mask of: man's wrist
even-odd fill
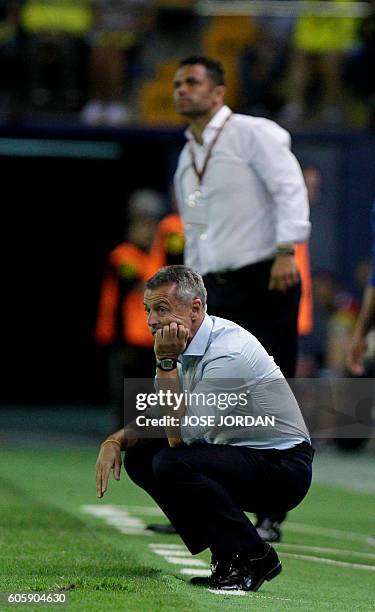
[[[101,447],[108,444],[113,444],[118,445],[121,451],[122,449],[122,443],[119,441],[113,438],[108,438],[101,443]]]
[[[295,245],[292,243],[283,243],[276,246],[276,256],[294,256],[295,254]]]
[[[160,370],[166,372],[170,372],[176,370],[178,365],[180,362],[177,358],[173,357],[163,357],[161,358],[156,360],[156,367]]]
[[[124,429],[121,429],[108,436],[102,443],[101,446],[111,442],[112,443],[119,446],[120,450],[124,450],[126,445],[125,442],[126,438]]]

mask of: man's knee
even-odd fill
[[[152,463],[152,470],[155,478],[159,481],[168,481],[181,474],[184,469],[184,465],[180,461],[175,450],[172,448],[165,448],[157,453],[154,457]]]
[[[142,486],[146,479],[146,472],[144,462],[140,456],[138,449],[130,449],[125,452],[124,461],[124,467],[130,479],[137,485]]]
[[[124,461],[124,467],[128,475],[133,482],[143,488],[148,485],[153,481],[153,458],[164,448],[166,443],[162,440],[156,440],[155,442],[151,442],[148,444],[135,446],[125,452]],[[168,450],[169,446],[165,449]]]

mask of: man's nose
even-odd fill
[[[148,315],[147,322],[148,326],[153,326],[157,325],[158,321],[157,318],[154,313],[150,312]]]
[[[181,83],[176,87],[176,91],[177,95],[185,94],[188,88],[187,87],[186,83]]]

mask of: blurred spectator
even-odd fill
[[[298,371],[298,375],[302,377],[328,375],[341,376],[345,374],[346,370],[345,360],[352,333],[355,325],[359,310],[359,305],[355,298],[328,272],[320,272],[313,275],[314,319],[314,328],[311,334],[301,338],[300,344],[301,352]]]
[[[306,159],[302,163],[302,169],[307,190],[310,207],[310,212],[311,232],[309,240],[311,259],[311,267],[313,272],[321,270],[334,271],[338,263],[338,253],[337,216],[339,213],[339,195],[336,191],[332,193],[331,178],[327,173],[327,166],[321,162],[317,166],[314,159],[318,159],[315,155],[311,158],[312,162]],[[322,235],[330,235],[330,240],[322,240]]]
[[[373,126],[375,123],[375,21],[375,0],[369,0],[370,9],[370,13],[359,22],[358,35],[358,39],[357,43],[352,50],[350,50],[346,58],[344,75],[346,80],[352,87],[355,93],[359,95],[365,103],[369,114],[368,120]]]
[[[108,348],[109,399],[118,427],[123,426],[123,416],[124,378],[145,378],[154,376],[155,362],[153,347],[153,338],[148,329],[143,302],[144,283],[156,271],[149,253],[158,222],[165,211],[164,199],[161,194],[152,190],[137,190],[130,196],[127,207],[128,220],[124,240],[108,254],[107,267],[101,290],[95,335],[97,343]]]
[[[177,58],[188,54],[195,50],[200,48],[200,39],[202,24],[206,22],[199,18],[192,8],[196,0],[186,0],[180,5],[173,6],[173,3],[163,2],[158,2],[154,12],[155,17],[153,30],[147,38],[143,51],[143,61],[145,65],[145,70],[147,78],[152,78],[158,65],[171,61],[175,62]]]
[[[183,264],[183,255],[185,240],[183,230],[182,218],[176,213],[171,213],[162,219],[158,225],[155,234],[151,251],[151,255],[155,266],[155,272],[162,267],[168,265],[179,265]]]
[[[313,328],[313,307],[312,284],[310,258],[309,242],[306,241],[295,245],[296,264],[300,274],[301,280],[301,297],[299,305],[298,320],[298,333],[299,337],[309,335]]]
[[[151,0],[94,0],[92,4],[94,11],[94,22],[89,34],[90,56],[89,64],[90,80],[90,99],[82,110],[81,115],[82,122],[91,125],[105,124],[112,126],[121,126],[129,120],[130,108],[124,104],[125,89],[125,85],[130,88],[132,77],[132,73],[135,69],[138,54],[145,32],[152,26]]]
[[[279,116],[280,121],[289,124],[298,123],[313,118],[317,113],[321,122],[334,125],[342,122],[344,108],[342,74],[344,57],[349,48],[353,45],[356,38],[356,19],[351,17],[320,16],[304,14],[298,17],[296,21],[292,39],[292,48],[289,71],[286,103]],[[341,0],[332,0],[333,3]]]
[[[23,27],[28,36],[29,76],[30,101],[34,107],[55,110],[77,110],[82,104],[85,94],[86,56],[84,38],[91,24],[92,18],[92,12],[88,4],[88,0],[25,0],[21,15]]]
[[[350,371],[357,376],[374,376],[375,368],[375,261],[375,199],[372,206],[371,216],[373,239],[371,268],[364,262],[360,262],[356,268],[356,280],[365,281],[363,285],[363,296],[361,309],[359,315],[347,353],[347,361]],[[370,272],[366,277],[366,270]]]
[[[282,83],[287,67],[290,35],[294,19],[287,17],[257,18],[255,24],[255,37],[251,44],[245,48],[240,57],[241,92],[240,97],[240,108],[241,112],[258,116],[272,117],[280,108],[283,102]]]

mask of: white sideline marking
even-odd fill
[[[341,530],[331,528],[317,527],[305,524],[295,523],[286,522],[284,527],[286,531],[290,531],[298,533],[303,533],[317,535],[322,535],[324,536],[342,540],[343,539],[362,542],[367,542],[368,536],[367,534],[362,534]]]
[[[232,591],[213,589],[207,589],[209,592],[220,595],[249,595],[253,598],[262,599],[267,599],[285,601],[292,601],[296,603],[296,600],[288,598],[277,597],[273,597],[261,595],[252,592],[240,590],[232,590]],[[300,603],[312,603],[310,602],[297,602]]]
[[[187,550],[185,546],[180,544],[174,544],[156,543],[152,543],[148,545],[153,549],[155,548],[177,550],[182,550],[186,552]]]
[[[212,589],[208,588],[207,591],[214,594],[219,595],[232,595],[243,596],[248,595],[251,593],[250,592],[239,590],[228,590]],[[290,601],[292,600],[287,600]]]
[[[281,553],[285,547],[285,549],[289,549],[304,550],[314,552],[323,553],[342,554],[360,557],[363,558],[375,559],[375,553],[358,552],[347,549],[332,548],[312,546],[308,545],[291,544],[281,543],[276,543],[277,550],[281,549]]]
[[[188,554],[186,550],[174,549],[157,548],[153,547],[152,549],[154,553],[155,553],[162,556],[170,556],[170,555],[178,557],[184,557]]]
[[[200,576],[207,577],[211,575],[211,570],[209,569],[194,568],[190,568],[186,567],[188,568],[182,568],[180,572],[183,574],[193,576]]]
[[[183,557],[185,558],[179,557],[173,557],[169,556],[164,559],[169,563],[179,565],[206,567],[207,567],[207,564],[201,560],[200,559],[196,559],[192,557]]]
[[[348,568],[365,570],[370,571],[375,571],[375,565],[356,564],[327,558],[315,557],[315,556],[295,554],[291,553],[287,553],[281,552],[280,554],[283,556],[307,561],[311,561],[329,565],[333,565],[339,567],[344,567]]]
[[[151,536],[152,532],[147,530],[144,522],[140,519],[135,517],[131,517],[127,511],[123,510],[116,506],[110,505],[104,505],[100,506],[96,505],[85,505],[80,507],[82,511],[104,519],[106,523],[114,527],[124,534],[133,535]]]
[[[80,507],[82,511],[90,513],[97,516],[108,515],[109,512],[116,513],[118,512],[118,508],[112,505],[84,505]]]
[[[108,519],[110,519],[111,524],[115,526],[119,526],[123,525],[124,521],[125,521],[127,525],[137,527],[144,527],[144,524],[142,520],[128,516],[126,517],[113,515],[115,516],[109,516]]]

